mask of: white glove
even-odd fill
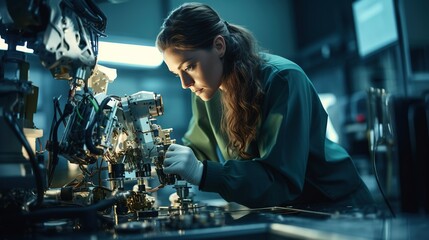
[[[167,150],[165,155],[164,166],[164,173],[169,174],[177,174],[181,176],[185,180],[190,183],[198,186],[201,180],[203,171],[203,165],[196,157],[191,148],[184,146],[176,144],[171,144]]]

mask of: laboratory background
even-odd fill
[[[429,47],[429,0],[328,0],[322,1],[300,0],[213,0],[197,1],[211,5],[225,21],[246,27],[252,32],[263,50],[289,59],[301,66],[313,84],[328,114],[327,137],[342,146],[349,152],[360,175],[380,208],[375,214],[366,209],[339,212],[317,212],[289,208],[249,209],[237,204],[228,203],[217,194],[204,192],[180,179],[175,180],[161,171],[164,147],[174,142],[181,144],[191,117],[191,91],[182,88],[180,80],[170,72],[154,42],[165,17],[174,9],[187,1],[170,0],[16,1],[0,0],[0,21],[1,27],[0,52],[2,56],[0,86],[2,117],[0,131],[0,190],[2,239],[13,239],[23,237],[48,239],[74,236],[86,239],[234,239],[425,239],[429,225]],[[70,5],[82,3],[93,10],[95,5],[105,16],[104,33],[98,36],[97,76],[89,76],[87,59],[73,52],[73,41],[55,42],[58,38],[73,39],[73,28],[78,26],[78,18],[85,15],[85,8],[72,7],[77,13],[60,10],[59,1]],[[101,140],[114,145],[107,156],[101,154],[85,133],[85,128],[98,128]],[[125,144],[133,150],[128,153],[135,162],[123,164],[126,155],[119,155]],[[77,101],[73,106],[68,104],[71,88],[76,88]],[[103,97],[87,98],[87,87],[83,87],[91,79],[90,90]],[[99,107],[112,106],[106,115],[97,113],[95,99]],[[29,201],[44,202],[42,209],[33,210]],[[67,19],[71,24],[57,22],[55,14]],[[23,32],[9,30],[18,25],[26,27]],[[143,162],[138,159],[138,154],[147,154]],[[56,32],[56,24],[63,27],[64,32]],[[82,126],[80,120],[88,118],[88,125]],[[16,106],[11,114],[3,110]],[[96,122],[105,116],[105,125]],[[101,100],[110,95],[110,102]],[[73,73],[68,67],[80,69]]]

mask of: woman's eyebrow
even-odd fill
[[[194,59],[194,57],[190,57],[186,59],[181,63],[179,65],[177,68],[179,70],[180,70],[183,64],[190,61]]]

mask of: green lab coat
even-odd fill
[[[239,203],[249,207],[278,206],[288,204],[294,201],[307,189],[315,189],[329,199],[334,201],[358,189],[363,184],[348,154],[342,147],[326,138],[327,115],[311,82],[301,68],[293,62],[275,55],[263,54],[265,61],[260,70],[260,77],[265,93],[262,108],[262,118],[257,137],[249,149],[257,149],[259,157],[249,160],[238,159],[233,156],[229,156],[226,150],[228,139],[221,131],[221,119],[222,111],[220,99],[221,91],[217,91],[216,95],[209,101],[204,102],[192,93],[192,111],[193,115],[187,132],[182,139],[184,144],[192,148],[198,159],[204,161],[204,172],[199,188],[204,191],[217,192],[226,200]]]

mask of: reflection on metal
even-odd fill
[[[361,239],[365,239],[365,238],[349,236],[341,234],[317,230],[310,228],[306,228],[297,226],[281,224],[274,223],[269,225],[269,233],[274,236],[279,237],[290,239],[304,239],[319,240],[317,239],[324,240],[350,240],[354,239],[356,240]]]

